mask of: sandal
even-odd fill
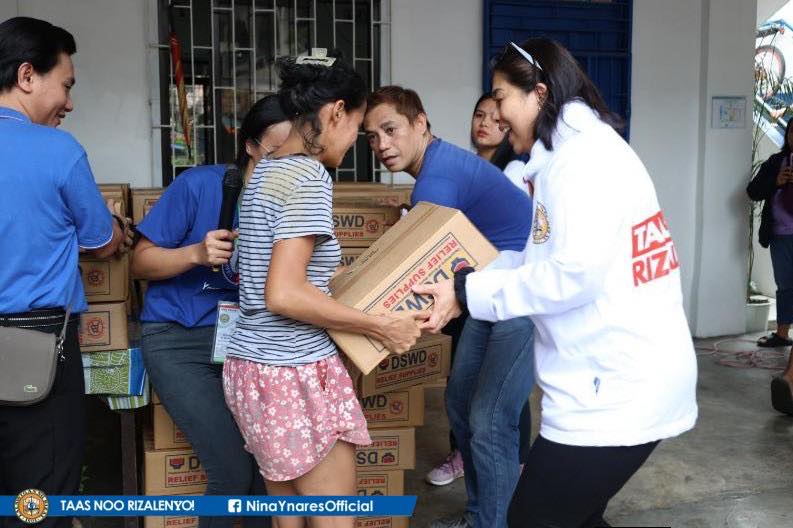
[[[761,337],[757,342],[757,346],[767,348],[781,347],[793,345],[793,340],[783,338],[774,332],[766,336]]]
[[[787,379],[781,376],[776,376],[772,378],[771,387],[771,396],[773,408],[779,412],[793,416],[793,391]]]

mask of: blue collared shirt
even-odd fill
[[[532,202],[527,193],[518,188],[494,165],[470,152],[435,137],[426,150],[422,166],[416,181],[411,199],[413,205],[420,201],[424,201],[461,210],[486,238],[500,251],[506,250],[523,251],[531,229],[532,215]]]
[[[78,266],[78,248],[95,249],[107,245],[113,237],[113,219],[95,183],[84,149],[69,133],[50,127],[33,124],[27,116],[9,108],[0,107],[0,253],[2,260],[0,267],[0,314],[16,313],[45,308],[64,308],[71,304],[73,312],[84,312],[87,306]]]

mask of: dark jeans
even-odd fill
[[[195,450],[208,476],[207,495],[225,495],[266,494],[264,483],[253,456],[244,449],[244,442],[237,426],[225,402],[222,386],[222,365],[210,362],[214,327],[186,328],[176,323],[143,323],[142,328],[142,349],[144,361],[154,389],[168,413]],[[200,527],[232,527],[233,517],[200,518]],[[269,518],[245,517],[246,526],[269,526]]]
[[[503,527],[506,523],[509,501],[519,477],[519,419],[534,383],[533,324],[529,318],[525,317],[492,323],[468,318],[460,339],[446,393],[447,413],[464,462],[466,489],[468,497],[467,510],[475,515],[477,528]]]
[[[521,412],[519,423],[520,441],[519,460],[521,464],[525,464],[528,458],[528,454],[531,446],[531,425],[530,406],[527,393],[526,402]],[[452,340],[451,357],[451,364],[453,365],[457,347],[467,316],[463,316],[453,320],[443,329],[443,333],[450,336]],[[453,432],[450,427],[449,436],[450,451],[458,450],[458,445],[455,439]]]
[[[770,253],[774,275],[775,282],[777,286],[776,297],[777,324],[789,324],[793,323],[793,235],[775,235],[770,242]]]
[[[624,485],[647,459],[659,442],[654,442],[637,446],[599,447],[568,446],[552,442],[540,436],[532,446],[527,464],[520,478],[509,508],[509,528],[585,528],[609,526],[603,518],[608,502]]]
[[[39,489],[48,495],[75,495],[79,493],[80,477],[84,456],[86,419],[83,370],[78,337],[79,318],[74,317],[68,326],[64,346],[65,360],[58,363],[53,386],[48,397],[40,403],[29,406],[0,406],[0,495],[15,495],[27,488]],[[67,528],[71,526],[72,517],[48,517],[38,525],[45,528],[56,527]],[[14,517],[0,518],[0,526],[27,526]],[[63,315],[60,323],[39,328],[39,330],[58,334],[62,327]]]

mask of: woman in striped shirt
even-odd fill
[[[282,87],[279,95],[283,109],[292,117],[293,131],[274,157],[259,164],[243,194],[240,215],[239,255],[241,316],[228,348],[224,372],[225,398],[242,432],[248,450],[254,453],[271,495],[355,495],[354,445],[370,444],[367,427],[348,374],[326,329],[335,329],[364,334],[383,342],[389,350],[399,353],[410,349],[420,334],[414,315],[371,316],[332,300],[327,286],[340,262],[340,246],[334,235],[332,216],[332,179],[324,166],[337,167],[356,138],[365,111],[366,87],[360,75],[338,58],[320,56],[278,59]],[[313,517],[310,526],[353,527],[353,518]],[[278,528],[304,527],[304,518],[278,517]]]

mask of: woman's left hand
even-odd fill
[[[434,300],[430,318],[419,326],[421,330],[425,330],[431,333],[439,333],[444,326],[451,320],[462,315],[462,310],[454,291],[454,280],[446,280],[433,284],[423,284],[414,286],[413,291],[418,294],[427,295],[431,295]]]

